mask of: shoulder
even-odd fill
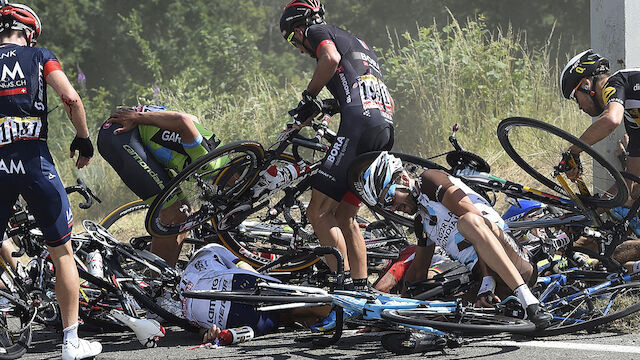
[[[429,197],[430,200],[435,201],[440,201],[437,196],[442,186],[451,184],[451,181],[449,177],[449,174],[442,170],[436,169],[428,169],[423,172],[420,176],[420,189],[422,193]]]

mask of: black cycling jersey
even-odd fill
[[[326,86],[340,105],[341,122],[337,135],[337,141],[333,144],[313,182],[313,188],[318,190],[337,201],[342,201],[348,190],[346,175],[348,167],[353,159],[362,152],[381,150],[390,150],[393,143],[393,131],[392,102],[381,72],[377,57],[365,42],[344,30],[331,25],[321,24],[306,28],[305,35],[317,57],[323,46],[334,45],[341,57],[336,72]],[[350,196],[344,200],[354,203],[355,197]]]
[[[629,143],[627,147],[630,156],[635,157],[640,157],[640,71],[636,70],[620,70],[613,74],[607,81],[603,88],[602,94],[604,103],[608,104],[612,102],[616,102],[624,106],[625,110],[624,114],[626,130],[629,136]]]

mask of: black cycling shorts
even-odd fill
[[[627,152],[630,157],[640,157],[640,127],[636,123],[629,120],[624,121],[626,131],[629,137],[629,142],[626,148]]]
[[[158,162],[143,144],[137,127],[130,131],[114,135],[113,131],[121,127],[121,124],[105,123],[100,129],[97,140],[97,147],[100,154],[113,168],[128,188],[144,201],[150,204],[154,198],[166,185],[170,181],[170,177],[163,165]]]
[[[341,110],[341,121],[337,135],[337,139],[324,159],[322,164],[313,180],[313,188],[332,198],[338,202],[342,201],[349,188],[347,176],[349,166],[356,156],[366,152],[384,150],[390,150],[394,140],[394,129],[393,124],[383,119],[379,113],[371,112],[370,116],[364,115],[361,106],[351,106]]]

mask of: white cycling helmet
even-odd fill
[[[364,173],[363,178],[363,187],[361,195],[365,203],[371,206],[375,206],[383,195],[387,193],[393,184],[394,177],[403,171],[402,161],[398,158],[383,150]],[[386,205],[390,199],[382,199],[383,205]]]

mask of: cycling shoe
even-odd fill
[[[336,309],[333,309],[325,319],[318,323],[310,326],[310,330],[313,332],[329,332],[334,330],[336,325]],[[347,309],[343,309],[343,322],[357,315],[355,311]]]
[[[618,220],[622,220],[628,213],[630,209],[619,206],[610,210],[610,213],[614,219]],[[640,236],[640,221],[636,215],[629,221],[629,226],[636,235],[636,236]]]
[[[440,350],[446,347],[448,341],[444,338],[433,334],[408,332],[396,332],[382,336],[382,345],[384,349],[398,355],[402,355]]]

